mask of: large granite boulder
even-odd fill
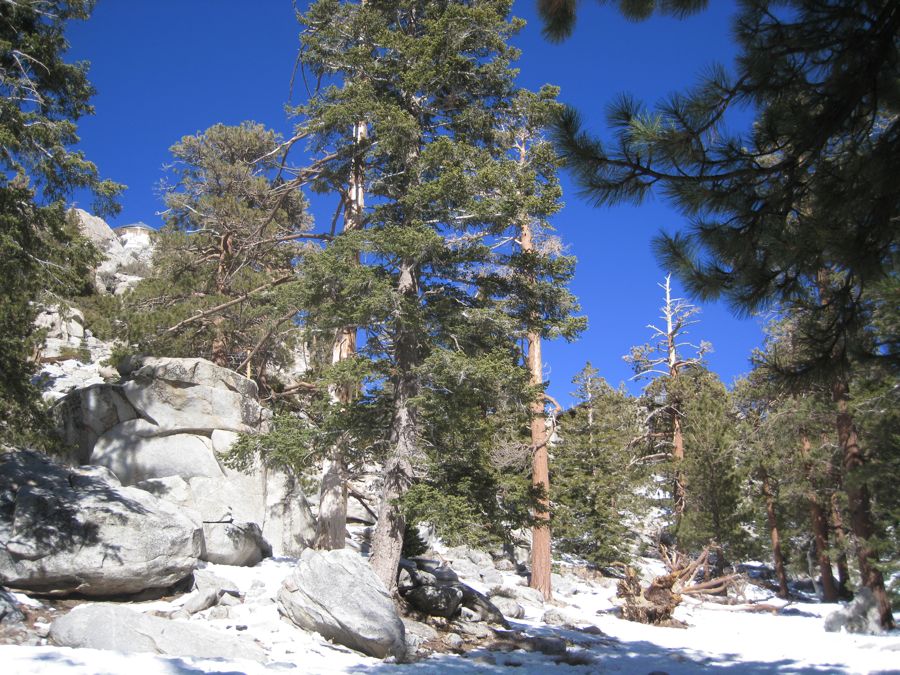
[[[59,646],[112,650],[125,653],[151,653],[171,656],[205,658],[246,659],[261,662],[267,659],[263,649],[247,636],[221,632],[191,622],[177,621],[142,614],[123,606],[100,603],[80,606],[51,623],[49,635],[51,642]]]
[[[132,485],[148,479],[178,476],[187,479],[198,476],[224,478],[224,473],[213,452],[210,437],[187,433],[175,433],[157,436],[144,436],[143,433],[153,433],[153,427],[141,418],[121,423],[99,438],[94,446],[91,456],[91,464],[108,467],[124,485]]]
[[[273,555],[297,557],[314,541],[316,533],[315,519],[297,477],[281,470],[261,469],[261,476],[265,513],[262,529],[263,536],[272,547]]]
[[[249,474],[231,471],[220,460],[238,438],[238,432],[256,433],[265,432],[270,414],[257,402],[257,386],[252,380],[202,359],[132,357],[124,361],[119,371],[128,380],[122,385],[103,384],[72,392],[55,406],[54,411],[65,440],[76,448],[76,463],[106,466],[126,485],[136,485],[185,508],[198,512],[206,535],[208,561],[246,564],[268,554],[297,556],[315,536],[314,518],[297,479],[286,472],[259,467]],[[167,481],[172,477],[184,480],[187,490]]]
[[[391,656],[402,658],[405,653],[404,626],[387,591],[365,559],[350,550],[318,551],[308,548],[302,554],[295,569],[284,582],[278,597],[279,608],[293,623],[306,630],[317,632],[327,639],[378,658]]]
[[[108,470],[98,467],[66,468],[35,452],[20,450],[0,453],[0,583],[11,587],[56,594],[77,593],[92,596],[111,596],[169,587],[188,576],[203,553],[203,531],[178,506],[158,499],[146,491],[122,486]]]
[[[124,422],[137,419],[138,413],[125,397],[121,385],[95,384],[90,386],[74,390],[61,398],[53,407],[53,414],[57,424],[57,428],[64,442],[74,450],[73,458],[77,464],[88,464],[95,445],[100,437]]]
[[[130,380],[123,385],[125,396],[142,417],[158,427],[160,433],[189,431],[210,434],[215,430],[251,433],[259,431],[265,420],[264,410],[257,400],[257,388],[253,381],[203,359],[144,358],[139,361],[140,366],[128,373]]]

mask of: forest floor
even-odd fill
[[[252,636],[264,646],[272,659],[265,665],[248,661],[184,658],[43,646],[0,645],[0,673],[44,675],[98,675],[102,673],[126,673],[130,675],[170,675],[294,673],[456,674],[469,672],[530,674],[557,673],[561,674],[620,673],[685,675],[705,671],[742,675],[748,673],[900,673],[900,631],[878,637],[824,632],[824,618],[838,606],[810,601],[783,602],[761,587],[747,584],[735,605],[686,598],[675,612],[675,618],[687,624],[685,628],[659,627],[625,621],[616,616],[615,587],[611,580],[590,581],[566,575],[567,588],[561,589],[552,605],[568,618],[568,627],[548,625],[540,621],[546,607],[527,606],[525,618],[510,622],[512,627],[533,636],[564,638],[568,646],[565,656],[481,648],[459,654],[437,654],[413,664],[386,663],[330,643],[316,635],[303,632],[280,618],[273,600],[241,605],[244,615],[227,619],[208,619],[206,624],[227,633],[238,630]],[[208,569],[260,597],[273,598],[293,563],[286,560],[267,560],[252,569],[210,565]],[[133,609],[149,612],[177,604],[178,599],[130,604]]]

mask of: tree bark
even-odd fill
[[[781,548],[779,531],[777,523],[774,492],[769,475],[763,467],[762,472],[762,488],[766,504],[767,520],[770,534],[775,572],[779,587],[778,596],[787,599],[789,594],[783,556]]]
[[[808,437],[804,433],[801,437],[801,457],[804,463],[808,486],[806,497],[809,505],[811,527],[815,545],[816,557],[820,573],[822,588],[822,598],[824,602],[836,602],[838,598],[838,593],[833,574],[831,561],[828,552],[829,546],[827,517],[815,489],[812,465],[810,455],[811,445]]]
[[[401,267],[397,289],[400,307],[395,313],[394,324],[395,328],[394,347],[395,364],[393,408],[390,436],[391,455],[387,463],[377,524],[372,539],[372,550],[370,562],[376,574],[390,592],[396,588],[397,570],[402,550],[405,521],[401,508],[401,500],[412,483],[412,462],[418,451],[418,431],[416,410],[412,402],[418,388],[414,371],[417,361],[416,335],[406,323],[402,306],[417,294],[416,269],[412,263],[404,262]]]
[[[543,370],[541,336],[535,331],[529,330],[526,335],[527,347],[527,364],[530,385],[538,390],[536,397],[530,404],[531,420],[530,424],[532,459],[532,486],[539,495],[537,508],[534,513],[535,524],[532,529],[531,563],[532,563],[530,586],[541,592],[545,600],[552,598],[551,575],[551,540],[549,495],[550,491],[547,423],[545,413],[545,404],[543,396]],[[530,223],[523,219],[520,228],[520,244],[523,252],[534,252],[535,248],[532,228]]]
[[[891,604],[886,592],[882,572],[877,568],[878,556],[871,542],[875,533],[870,504],[870,497],[867,484],[860,478],[861,471],[864,467],[866,459],[859,444],[856,428],[849,410],[849,387],[844,377],[838,377],[832,385],[832,398],[836,405],[836,424],[839,446],[842,453],[842,463],[844,471],[844,488],[847,495],[851,529],[855,539],[856,551],[862,583],[872,591],[878,605],[881,625],[886,630],[894,628]]]
[[[835,541],[838,551],[836,562],[838,573],[838,592],[841,597],[846,598],[851,595],[848,589],[849,577],[849,570],[847,556],[847,544],[841,511],[837,493],[836,492],[831,495],[831,521],[835,536]]]
[[[323,463],[317,525],[316,548],[327,550],[340,549],[345,545],[346,532],[348,481],[346,454],[349,440],[343,433],[330,449],[329,455]],[[360,229],[363,225],[365,174],[362,160],[358,157],[353,160],[348,183],[344,216],[344,232]],[[357,339],[357,330],[355,326],[344,326],[336,332],[332,345],[332,365],[350,358],[356,353]],[[337,406],[349,404],[353,400],[355,393],[352,387],[330,386],[329,393],[331,404]],[[358,147],[367,137],[367,127],[364,121],[355,123],[353,130],[354,142]]]

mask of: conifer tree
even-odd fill
[[[97,252],[66,219],[67,201],[76,190],[86,189],[96,196],[95,210],[102,213],[115,213],[115,197],[122,187],[100,179],[97,168],[77,149],[76,121],[93,111],[89,101],[93,93],[85,63],[69,63],[64,60],[68,45],[64,33],[68,21],[88,19],[94,3],[88,0],[24,0],[0,3],[0,167],[0,307],[0,437],[10,439],[21,430],[42,425],[37,390],[31,385],[37,339],[33,326],[39,300],[47,293],[64,296],[83,291],[88,271],[96,260]]]
[[[627,96],[619,99],[610,116],[616,139],[609,146],[581,132],[578,114],[571,110],[560,120],[559,141],[586,188],[598,203],[641,202],[658,184],[692,221],[689,232],[660,237],[655,247],[693,293],[704,298],[725,297],[743,314],[773,305],[804,314],[801,337],[807,347],[793,374],[829,381],[859,566],[866,584],[878,599],[883,627],[894,626],[875,550],[865,543],[874,535],[869,488],[863,479],[867,460],[851,411],[849,353],[863,348],[862,322],[868,293],[895,274],[900,186],[893,178],[900,166],[900,101],[896,86],[900,53],[900,7],[891,0],[856,2],[754,0],[740,5],[734,25],[740,51],[734,76],[717,66],[688,94],[672,96],[651,112]],[[751,130],[743,135],[727,130],[728,111],[747,104],[758,112]],[[891,351],[874,351],[871,355],[894,359]]]
[[[685,340],[689,326],[698,323],[694,317],[700,309],[681,298],[673,298],[671,291],[671,278],[668,274],[664,283],[658,285],[664,290],[665,300],[660,309],[664,327],[648,324],[654,342],[632,348],[631,353],[623,358],[633,366],[636,378],[661,377],[661,396],[665,401],[664,407],[658,410],[667,416],[671,429],[671,457],[676,465],[674,493],[674,513],[679,520],[684,508],[686,490],[684,476],[677,466],[685,457],[682,402],[678,396],[677,379],[684,370],[702,363],[703,356],[711,350],[711,345],[704,341],[694,344]],[[692,355],[686,354],[689,349]]]
[[[689,487],[681,520],[677,528],[677,538],[679,545],[689,548],[699,547],[712,540],[731,554],[743,554],[746,536],[741,526],[746,520],[740,487],[745,477],[736,455],[738,449],[737,424],[729,393],[716,375],[703,367],[694,367],[666,385],[681,402],[684,421],[685,458],[682,464],[685,482]]]
[[[455,365],[456,383],[449,391],[482,402],[481,414],[491,416],[504,399],[485,400],[480,392],[492,390],[482,380],[514,382],[521,369],[513,341],[519,329],[505,308],[510,305],[503,281],[517,275],[497,272],[502,265],[492,248],[521,214],[518,193],[508,193],[515,171],[501,129],[515,92],[509,61],[517,55],[505,42],[522,23],[508,20],[509,2],[493,0],[468,3],[347,3],[320,0],[303,15],[302,58],[314,77],[326,84],[297,114],[314,156],[327,157],[315,189],[340,194],[355,161],[368,195],[363,228],[342,232],[311,267],[310,290],[320,289],[308,311],[336,327],[359,326],[366,336],[355,363],[367,362],[366,386],[352,406],[379,414],[367,444],[385,464],[383,496],[372,544],[371,564],[388,587],[393,587],[405,524],[402,500],[426,464],[427,451],[453,429],[429,405],[437,393],[448,363]],[[444,405],[443,414],[462,414],[461,422],[471,420],[472,406]],[[363,121],[369,131],[363,139],[356,132]],[[526,390],[516,386],[508,396],[524,395]]]
[[[633,553],[633,542],[629,541],[629,524],[624,514],[641,512],[646,505],[639,495],[644,476],[633,444],[642,434],[642,413],[639,402],[622,389],[613,389],[588,362],[572,381],[578,388],[573,392],[576,402],[559,420],[560,442],[554,447],[552,471],[555,539],[558,550],[578,555],[598,565],[627,562]]]
[[[545,413],[548,402],[560,408],[544,391],[542,340],[562,336],[570,340],[583,328],[583,319],[574,316],[578,306],[566,286],[574,270],[574,258],[564,255],[558,238],[554,236],[547,220],[561,208],[561,191],[556,174],[559,161],[553,148],[545,138],[545,131],[561,108],[555,100],[558,88],[546,86],[539,93],[518,91],[502,124],[501,141],[508,146],[508,158],[514,163],[507,193],[518,206],[513,222],[511,251],[499,260],[509,286],[505,291],[509,312],[521,326],[526,344],[525,362],[533,392],[530,428],[532,463],[532,484],[538,495],[539,503],[535,513],[536,524],[532,529],[532,567],[530,584],[548,600],[551,596],[551,547],[550,514],[549,421]],[[503,251],[502,241],[492,247],[496,251]]]
[[[217,124],[200,134],[185,137],[171,148],[176,182],[166,191],[166,224],[157,238],[152,276],[141,282],[125,302],[130,314],[127,338],[141,349],[158,354],[207,357],[215,363],[245,372],[267,387],[269,365],[288,365],[288,351],[298,336],[293,320],[299,310],[278,288],[295,278],[294,268],[303,250],[302,240],[309,237],[310,220],[299,185],[310,172],[294,175],[281,161],[282,144],[278,135],[258,124],[247,122],[234,127]]]

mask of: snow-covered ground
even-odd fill
[[[823,618],[838,606],[813,603],[786,604],[750,586],[746,599],[781,611],[750,611],[751,604],[731,606],[685,600],[676,612],[676,617],[689,625],[685,629],[654,627],[621,620],[614,615],[614,584],[607,580],[597,583],[566,576],[556,603],[542,607],[527,605],[525,618],[511,624],[530,635],[565,638],[569,646],[566,658],[536,652],[476,650],[463,655],[439,654],[410,665],[387,663],[369,658],[298,629],[279,617],[274,597],[294,562],[290,560],[267,560],[252,569],[208,564],[207,570],[236,584],[246,602],[229,608],[227,617],[213,608],[191,618],[230,635],[240,631],[257,639],[271,656],[268,663],[216,659],[170,658],[148,654],[120,654],[106,651],[38,646],[0,646],[0,674],[34,674],[97,675],[108,673],[135,675],[169,675],[295,673],[423,673],[430,675],[476,672],[547,673],[666,673],[676,675],[718,670],[736,675],[747,673],[900,673],[900,633],[883,636],[862,636],[824,632]],[[552,606],[564,613],[579,630],[543,624],[540,616]],[[184,599],[131,604],[138,611],[172,610]],[[504,583],[517,584],[516,576],[506,573]]]

